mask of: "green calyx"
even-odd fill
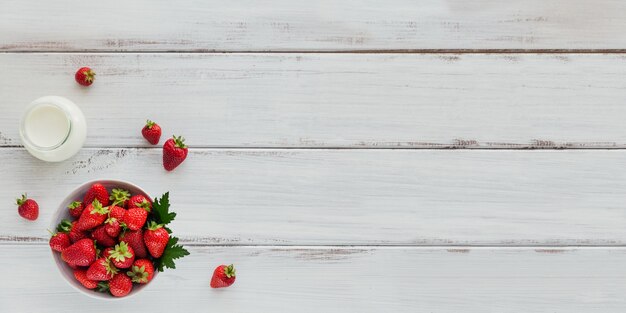
[[[109,288],[109,282],[107,281],[102,281],[98,282],[96,289],[99,292],[108,292]]]
[[[71,203],[68,207],[70,209],[75,209],[81,206],[82,204],[83,203],[79,201],[75,201]]]
[[[105,221],[104,223],[107,224],[112,224],[117,221],[117,219],[113,217],[108,217]]]
[[[83,73],[85,76],[85,81],[90,82],[92,82],[94,79],[96,74],[95,73],[93,70],[89,69],[90,70],[83,71]]]
[[[108,214],[109,210],[108,207],[103,207],[101,203],[97,200],[94,200],[92,203],[93,208],[90,213],[91,214],[100,214],[105,215],[103,214]]]
[[[233,265],[234,264],[231,264],[224,268],[224,273],[227,278],[230,278],[235,277],[235,269]]]
[[[150,230],[156,230],[160,228],[163,228],[164,225],[160,224],[155,223],[157,222],[151,221],[148,225],[147,229]]]
[[[177,136],[173,135],[173,138],[175,146],[176,147],[183,149],[187,147],[184,143],[185,139],[181,136],[175,137]]]
[[[118,273],[118,269],[112,264],[108,258],[105,258],[104,265],[107,274],[108,274],[112,276]]]
[[[70,232],[72,228],[72,222],[66,219],[63,219],[57,226],[56,228],[57,232],[63,232],[68,233]]]
[[[122,189],[113,189],[110,196],[110,200],[113,200],[112,205],[120,205],[124,203],[126,201],[130,199],[130,192],[126,190]]]
[[[21,198],[16,199],[16,202],[18,206],[19,206],[23,205],[26,201],[27,200],[27,196],[26,193],[24,194],[22,194]]]
[[[136,207],[141,208],[145,210],[146,210],[149,214],[151,210],[151,205],[149,201],[145,199],[141,202],[135,202]]]
[[[147,283],[149,274],[145,270],[145,266],[137,267],[139,266],[132,266],[131,271],[128,271],[127,274],[132,280],[133,282],[140,283]]]
[[[111,253],[110,252],[109,258],[114,259],[119,262],[124,262],[127,258],[131,258],[133,255],[129,250],[126,242],[120,242],[119,244],[115,246]]]
[[[148,119],[146,122],[146,127],[149,129],[151,129],[156,123]]]

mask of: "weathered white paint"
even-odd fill
[[[80,295],[60,278],[46,246],[0,245],[0,272],[4,283],[0,285],[0,312],[62,312],[69,306],[88,308],[90,312],[111,312],[111,305],[122,305],[127,312],[293,312],[519,312],[622,312],[626,302],[626,271],[624,265],[626,250],[621,248],[548,249],[492,248],[449,248],[295,247],[190,247],[191,255],[179,261],[177,269],[161,273],[154,282],[134,298],[112,304]],[[238,280],[230,288],[219,290],[209,289],[209,281],[215,265],[233,262],[237,268]]]
[[[391,55],[333,54],[0,54],[0,95],[0,145],[19,145],[18,120],[24,107],[38,96],[54,94],[66,96],[81,106],[87,117],[90,128],[87,144],[92,147],[117,147],[149,146],[139,133],[146,119],[151,118],[161,124],[167,137],[173,134],[185,135],[189,145],[199,147],[407,147],[430,148],[453,147],[485,148],[626,147],[626,135],[623,118],[626,114],[626,55],[529,54],[515,55],[488,54],[452,55],[396,54]],[[87,89],[77,85],[73,78],[75,70],[82,65],[91,65],[98,73],[96,83]]]
[[[161,167],[161,149],[85,149],[68,162],[59,164],[44,163],[29,156],[22,148],[2,148],[0,152],[3,167],[0,183],[0,202],[5,204],[5,217],[0,220],[1,241],[44,241],[52,213],[69,192],[87,180],[108,178],[132,181],[154,196],[170,190],[174,210],[179,213],[174,228],[185,241],[213,244],[289,244],[476,245],[626,245],[626,193],[626,150],[519,151],[515,150],[399,150],[193,149],[184,164],[169,174]],[[21,192],[27,192],[41,204],[39,221],[29,222],[21,219],[10,204]]]
[[[271,0],[259,5],[257,1],[191,0],[182,1],[150,0],[132,1],[114,0],[96,3],[65,0],[40,2],[35,5],[29,1],[4,0],[0,14],[0,51],[71,51],[98,50],[189,51],[224,50],[233,51],[304,50],[437,49],[625,49],[626,41],[623,31],[626,26],[626,2],[618,0],[525,0],[515,1],[481,0],[472,1],[462,0],[349,0],[341,1]]]

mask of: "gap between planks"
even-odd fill
[[[216,50],[212,49],[168,50],[120,50],[89,49],[85,50],[66,50],[62,51],[54,50],[20,50],[0,51],[3,54],[21,53],[44,54],[98,53],[133,54],[159,54],[157,53],[194,54],[212,53],[219,54],[626,54],[626,49],[374,49],[352,50]]]

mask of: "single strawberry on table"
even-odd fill
[[[90,289],[95,289],[97,286],[98,282],[93,280],[91,280],[87,277],[86,273],[87,271],[83,269],[75,269],[73,272],[74,276],[78,282],[79,281],[85,288]]]
[[[180,165],[186,158],[188,154],[188,149],[184,142],[184,138],[173,136],[173,138],[168,139],[165,143],[163,147],[163,166],[167,171],[171,171]]]
[[[86,273],[87,278],[91,280],[98,281],[103,281],[110,280],[114,275],[118,273],[118,270],[112,263],[109,259],[105,257],[101,257],[91,264],[88,269]]]
[[[110,201],[111,199],[111,204],[114,205],[120,206],[123,208],[127,207],[127,203],[130,198],[130,192],[126,190],[119,188],[113,188],[111,192],[109,199]]]
[[[18,198],[16,202],[18,206],[18,214],[25,219],[33,221],[37,219],[39,214],[39,207],[36,201],[28,198],[26,194],[23,194],[21,198]]]
[[[78,201],[73,201],[68,207],[69,211],[71,216],[76,218],[80,217],[84,208],[82,202]]]
[[[108,207],[104,207],[99,200],[96,199],[90,204],[86,206],[81,215],[76,225],[79,230],[89,230],[103,224],[107,218],[109,211]]]
[[[109,206],[109,195],[107,190],[102,184],[96,183],[89,188],[85,195],[82,203],[86,206],[90,204],[95,200],[98,200],[102,206]]]
[[[93,240],[89,239],[81,239],[75,243],[65,249],[61,253],[61,259],[67,263],[79,266],[88,266],[92,264],[96,259],[96,248]]]
[[[118,268],[123,268],[123,269],[131,267],[135,259],[135,255],[133,249],[125,242],[120,242],[119,244],[115,245],[114,249],[109,253],[108,257],[114,265]]]
[[[76,82],[83,86],[89,86],[93,83],[95,79],[95,75],[96,75],[94,71],[88,67],[81,67],[75,74],[75,78]]]
[[[55,232],[57,233],[53,233],[49,241],[49,244],[53,251],[62,252],[63,250],[71,245],[71,241],[69,236],[67,233],[63,232]]]
[[[124,273],[120,273],[113,276],[113,278],[109,281],[108,288],[109,286],[109,291],[113,296],[118,297],[122,297],[128,295],[132,289],[133,286],[131,278]]]
[[[210,284],[211,288],[220,288],[227,287],[233,284],[236,278],[234,266],[232,265],[221,265],[217,267],[214,271]]]
[[[162,225],[152,221],[144,232],[144,241],[147,248],[151,255],[155,258],[161,257],[166,247],[169,240],[169,234],[166,229]]]
[[[127,274],[132,280],[132,282],[141,284],[145,284],[152,280],[154,273],[154,267],[151,261],[147,259],[139,259],[135,260]]]
[[[143,127],[142,132],[143,137],[151,144],[154,145],[158,144],[159,141],[162,133],[161,131],[161,127],[156,123],[150,120],[147,120],[146,125]]]

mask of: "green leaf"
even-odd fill
[[[66,219],[63,219],[57,226],[56,230],[59,232],[62,232],[69,233],[72,227],[72,222]]]
[[[153,205],[153,213],[155,221],[159,224],[163,224],[164,225],[169,223],[175,219],[176,213],[168,211],[170,206],[169,201],[169,192],[165,192],[160,199],[155,198]],[[168,232],[172,232],[168,230]]]
[[[190,254],[182,245],[177,244],[178,238],[174,237],[170,237],[163,254],[160,258],[156,260],[156,266],[159,272],[163,272],[165,268],[169,268],[174,269],[176,268],[174,260],[178,259]]]

